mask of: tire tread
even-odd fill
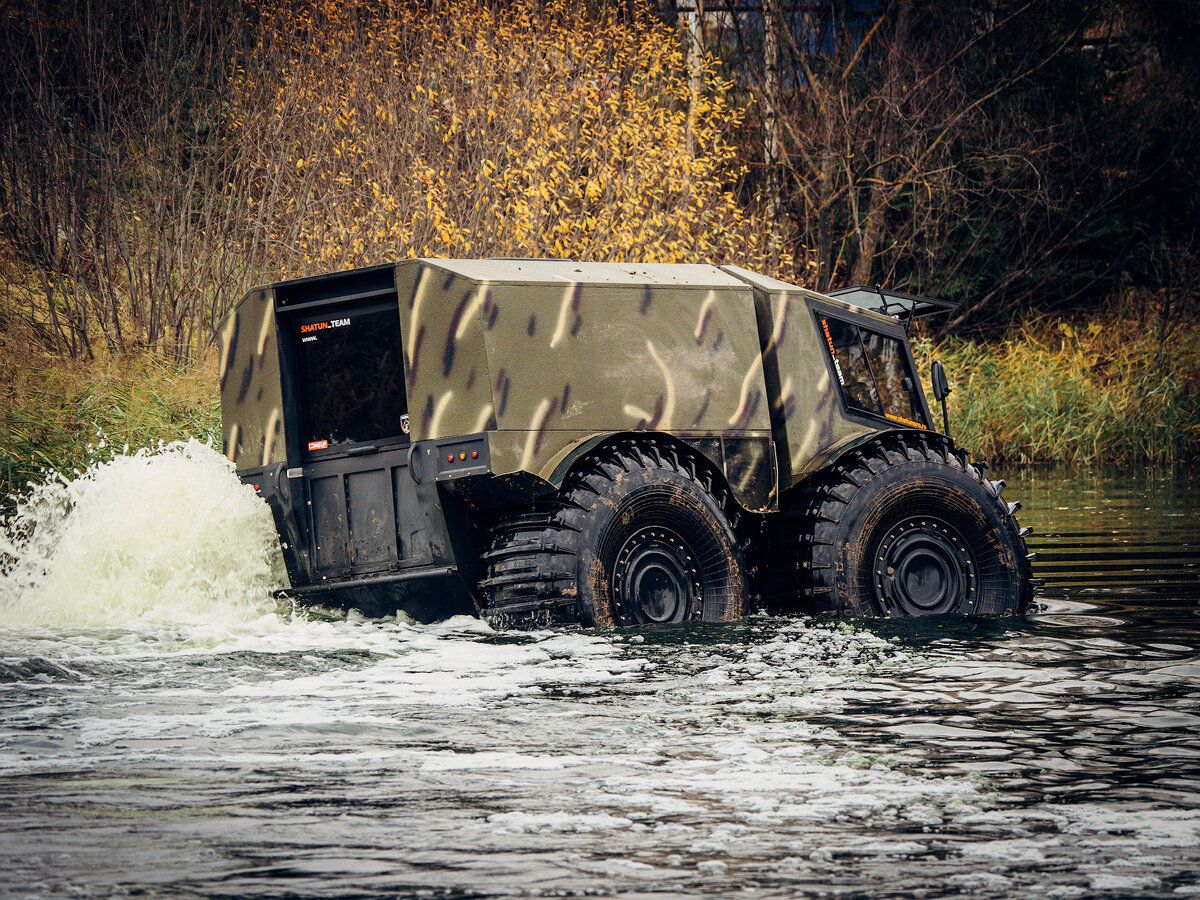
[[[772,606],[786,610],[838,616],[850,614],[849,599],[840,597],[837,588],[838,561],[837,528],[842,511],[847,508],[856,493],[889,470],[911,463],[933,462],[957,469],[983,485],[1016,548],[1022,586],[1016,613],[1024,613],[1032,603],[1032,580],[1025,538],[1032,530],[1018,526],[1015,515],[1021,503],[1001,500],[1001,489],[985,478],[987,463],[973,463],[966,452],[941,435],[902,435],[893,433],[883,435],[872,446],[856,449],[796,489],[782,511],[771,519],[766,540],[771,559],[778,561],[765,574],[763,582]]]
[[[588,622],[591,611],[580,608],[576,566],[584,524],[608,485],[636,469],[657,469],[681,475],[711,497],[736,533],[739,511],[731,493],[722,486],[715,489],[712,473],[689,454],[650,438],[627,438],[604,446],[571,471],[553,499],[537,501],[532,507],[510,509],[489,530],[488,548],[480,557],[487,565],[485,577],[479,581],[484,617],[497,628],[525,628],[578,623],[611,624],[606,622]]]

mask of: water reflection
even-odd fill
[[[0,881],[11,894],[155,894],[214,897],[525,896],[576,894],[924,896],[1175,896],[1195,890],[1200,862],[1200,651],[1197,484],[1183,473],[1105,477],[1034,471],[1009,475],[1008,497],[1023,499],[1022,523],[1034,525],[1043,606],[1022,618],[827,623],[756,617],[736,625],[627,632],[497,635],[466,619],[426,628],[376,622],[259,621],[214,638],[214,623],[149,634],[133,623],[68,635],[9,630],[0,635]]]

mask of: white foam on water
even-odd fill
[[[235,476],[232,464],[206,444],[191,440],[119,455],[94,463],[76,478],[53,477],[34,487],[0,529],[0,560],[5,563],[0,580],[0,626],[8,633],[38,638],[38,627],[52,630],[110,628],[143,631],[149,626],[189,626],[201,642],[219,637],[234,625],[248,625],[275,618],[271,590],[280,585],[277,539],[267,506]]]
[[[566,832],[584,833],[617,828],[627,828],[633,824],[632,820],[624,817],[601,814],[573,813],[565,812],[535,814],[518,812],[492,814],[486,818],[488,823],[509,832],[517,833]]]
[[[234,466],[207,444],[191,440],[99,458],[73,478],[52,474],[19,499],[14,513],[0,522],[0,658],[68,661],[245,652],[278,653],[354,650],[390,657],[406,655],[439,660],[426,672],[419,662],[399,673],[386,667],[376,675],[385,683],[397,673],[401,694],[407,681],[415,693],[437,699],[447,680],[481,689],[490,678],[497,695],[512,691],[511,679],[493,678],[496,662],[507,663],[507,656],[542,664],[554,656],[554,668],[568,668],[570,658],[606,643],[546,634],[537,636],[544,649],[476,649],[460,663],[454,647],[493,634],[487,622],[461,615],[429,626],[415,626],[403,617],[369,621],[355,614],[330,618],[280,606],[271,592],[287,585],[269,507],[236,477]],[[360,676],[348,674],[349,690],[361,689]],[[302,678],[289,686],[303,693],[307,686]]]

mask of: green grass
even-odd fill
[[[147,357],[86,363],[41,359],[35,369],[27,366],[9,379],[15,385],[11,396],[0,398],[0,501],[43,477],[46,470],[70,473],[87,464],[90,447],[95,448],[102,436],[109,450],[149,446],[189,436],[220,443],[220,406],[211,366],[199,365],[186,370]]]

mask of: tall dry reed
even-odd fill
[[[926,340],[916,346],[925,373],[932,358],[942,358],[950,375],[953,392],[948,403],[955,440],[983,458],[1025,463],[1062,462],[1078,465],[1119,465],[1172,462],[1200,457],[1200,322],[1182,323],[1160,342],[1161,333],[1156,328],[1141,328],[1133,316],[1116,315],[1080,324],[1046,319],[1031,320],[1000,341],[948,339],[935,348]]]

